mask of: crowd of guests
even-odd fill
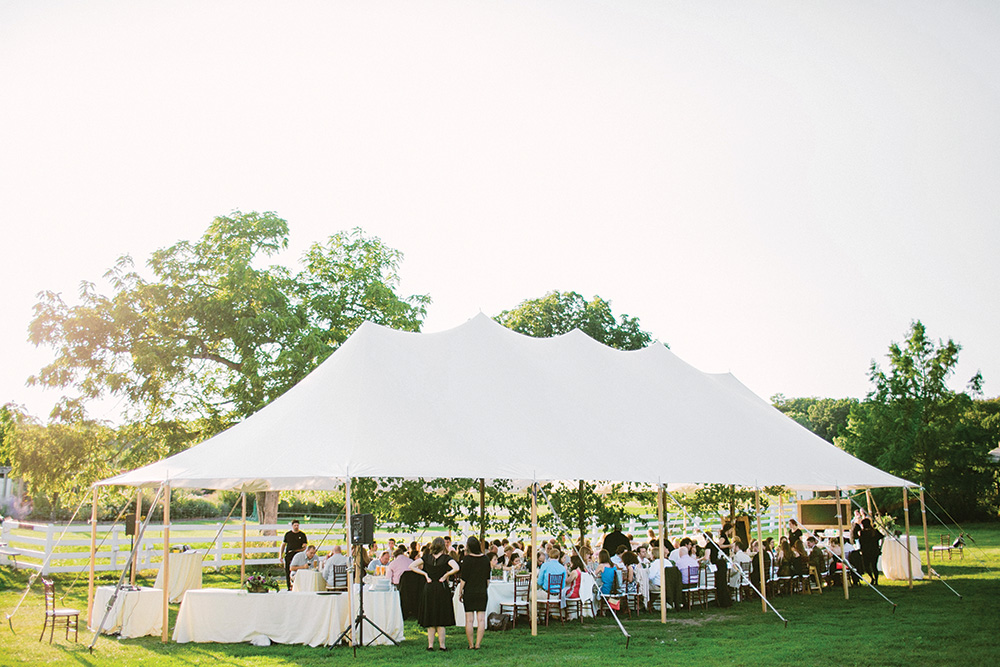
[[[446,650],[445,627],[455,624],[452,598],[456,589],[466,609],[466,631],[470,650],[478,649],[482,644],[489,578],[506,577],[529,571],[532,557],[537,560],[536,586],[544,593],[565,600],[591,597],[594,592],[613,609],[621,597],[634,596],[650,607],[660,588],[661,567],[678,569],[681,585],[690,585],[703,569],[715,572],[715,601],[720,607],[731,604],[730,590],[750,586],[759,588],[761,559],[767,583],[808,576],[812,565],[828,586],[839,584],[843,558],[850,564],[849,575],[856,585],[860,572],[868,575],[874,585],[878,583],[877,563],[883,537],[863,510],[858,510],[852,520],[849,540],[805,534],[794,519],[789,521],[787,535],[753,542],[747,547],[727,522],[715,535],[707,532],[660,544],[651,529],[645,541],[637,541],[617,526],[593,546],[588,538],[571,544],[564,536],[543,541],[535,554],[522,541],[503,538],[482,543],[474,536],[463,543],[453,543],[451,536],[439,537],[428,543],[400,543],[390,538],[384,545],[356,546],[349,555],[337,544],[321,559],[295,520],[283,540],[279,558],[285,565],[289,588],[294,571],[306,568],[321,570],[330,587],[334,587],[337,567],[357,565],[367,573],[385,576],[398,587],[408,572],[424,580],[416,616],[428,634],[428,650],[434,650],[435,638],[441,651]],[[596,591],[582,590],[585,572],[593,577]]]

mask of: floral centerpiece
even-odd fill
[[[249,593],[265,593],[271,590],[277,591],[280,590],[280,581],[275,577],[258,573],[249,576],[244,582],[243,586]]]

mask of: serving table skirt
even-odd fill
[[[283,592],[254,594],[235,589],[203,589],[189,591],[184,595],[172,637],[177,643],[198,642],[238,643],[247,642],[264,635],[274,642],[315,646],[332,644],[349,623],[349,603],[346,595],[320,595],[316,593]]]
[[[907,552],[903,545],[905,544],[905,536],[901,536],[898,541],[889,537],[884,539],[881,560],[881,569],[887,579],[894,580],[907,580],[908,576],[907,567]],[[918,580],[924,577],[922,570],[917,536],[911,535],[909,539],[909,548],[913,579]]]
[[[202,588],[202,570],[204,554],[194,551],[190,551],[182,553],[169,553],[170,562],[170,578],[169,593],[171,602],[178,602],[182,600],[186,591]],[[163,570],[161,566],[155,581],[154,588],[163,589]]]
[[[294,573],[293,588],[293,592],[308,592],[325,591],[327,583],[320,572],[313,570],[298,570]]]
[[[150,635],[159,636],[162,631],[162,610],[163,590],[145,587],[137,591],[121,590],[102,630],[104,634],[118,634],[125,639]],[[89,629],[94,632],[104,616],[107,606],[115,588],[114,586],[100,586],[95,590],[93,624]]]
[[[398,590],[380,591],[374,592],[366,588],[364,594],[364,611],[366,616],[383,631],[398,643],[404,640],[404,627],[400,598]],[[362,637],[365,645],[387,645],[393,643],[375,631],[369,623],[365,623],[362,632]],[[355,616],[358,612],[358,601],[355,597]],[[354,589],[357,596],[360,586],[355,583]],[[347,605],[346,594],[343,602]]]

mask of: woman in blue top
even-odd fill
[[[617,569],[611,561],[609,553],[602,549],[599,554],[598,559],[597,575],[601,582],[601,594],[606,596],[618,593],[617,578]]]

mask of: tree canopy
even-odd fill
[[[589,302],[577,292],[563,292],[553,291],[540,298],[525,300],[513,309],[503,311],[495,317],[496,321],[510,329],[534,337],[550,337],[567,333],[576,327],[602,344],[622,350],[635,350],[647,346],[652,340],[651,334],[641,329],[638,318],[623,314],[620,320],[613,315],[610,302],[597,295]]]

